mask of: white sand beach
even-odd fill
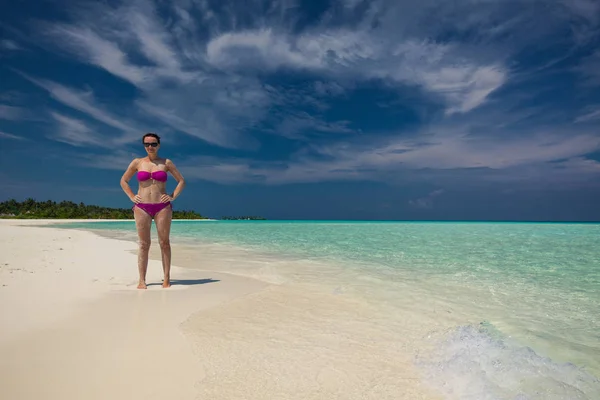
[[[90,232],[30,226],[36,224],[46,224],[51,221],[21,221],[1,220],[0,226],[0,380],[4,398],[11,399],[176,399],[195,399],[195,385],[205,373],[197,362],[191,347],[178,327],[193,312],[218,305],[261,289],[267,285],[257,280],[172,267],[173,287],[166,289],[161,288],[162,268],[160,261],[150,259],[148,271],[148,290],[137,290],[137,261],[134,243],[103,238]]]
[[[30,399],[128,399],[354,399],[440,399],[422,385],[411,364],[410,353],[394,339],[395,332],[388,332],[364,317],[373,313],[367,306],[324,293],[313,292],[229,274],[177,266],[172,267],[173,287],[166,289],[161,288],[161,263],[155,258],[149,261],[147,290],[137,290],[137,248],[136,243],[103,237],[88,231],[35,226],[52,221],[0,220],[0,382],[4,398],[13,400]],[[344,327],[343,332],[356,332],[351,336],[338,334],[338,327]]]

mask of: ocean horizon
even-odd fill
[[[600,224],[600,221],[566,220],[495,220],[491,219],[487,220],[427,220],[423,219],[419,220],[399,219],[263,219],[259,220],[247,219],[221,219],[214,217],[207,217],[200,219],[173,219],[172,223],[183,222],[212,222],[235,223],[242,223],[246,222],[259,223],[277,222],[285,223],[296,222],[300,223],[309,222],[314,223],[341,222],[362,223],[366,222],[371,223],[454,223],[460,224],[467,223],[483,223],[506,224],[504,223],[515,224]],[[133,217],[126,219],[82,219],[74,218],[73,220],[65,218],[61,219],[47,218],[53,220],[57,223],[77,223],[81,221],[89,222],[93,223],[102,222],[135,221]]]
[[[424,382],[449,399],[600,399],[600,262],[600,222],[465,221],[273,220],[237,220],[185,221],[172,221],[173,265],[230,273],[253,278],[306,293],[335,295],[340,301],[340,316],[358,305],[369,311],[355,316],[371,332],[368,341],[390,345],[390,336],[397,338],[394,344],[408,351]],[[136,241],[135,225],[127,221],[64,222],[52,225],[72,229],[84,229],[118,239]],[[359,331],[339,326],[340,337],[355,337]],[[315,305],[308,301],[307,316],[320,305],[314,296]],[[153,226],[153,245],[157,248],[156,233]],[[131,266],[133,276],[137,267]]]

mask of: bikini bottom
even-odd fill
[[[147,213],[152,217],[153,217],[160,211],[168,206],[172,207],[170,202],[167,202],[163,203],[138,203],[133,206],[132,209],[137,206],[139,208],[143,210]]]

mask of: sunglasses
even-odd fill
[[[144,146],[147,147],[157,147],[158,145],[158,143],[156,142],[144,142]]]

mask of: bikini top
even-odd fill
[[[137,174],[137,179],[140,181],[145,181],[152,178],[153,179],[158,181],[165,182],[167,181],[167,173],[164,171],[158,170],[160,171],[155,171],[151,173],[147,171],[138,171]]]

